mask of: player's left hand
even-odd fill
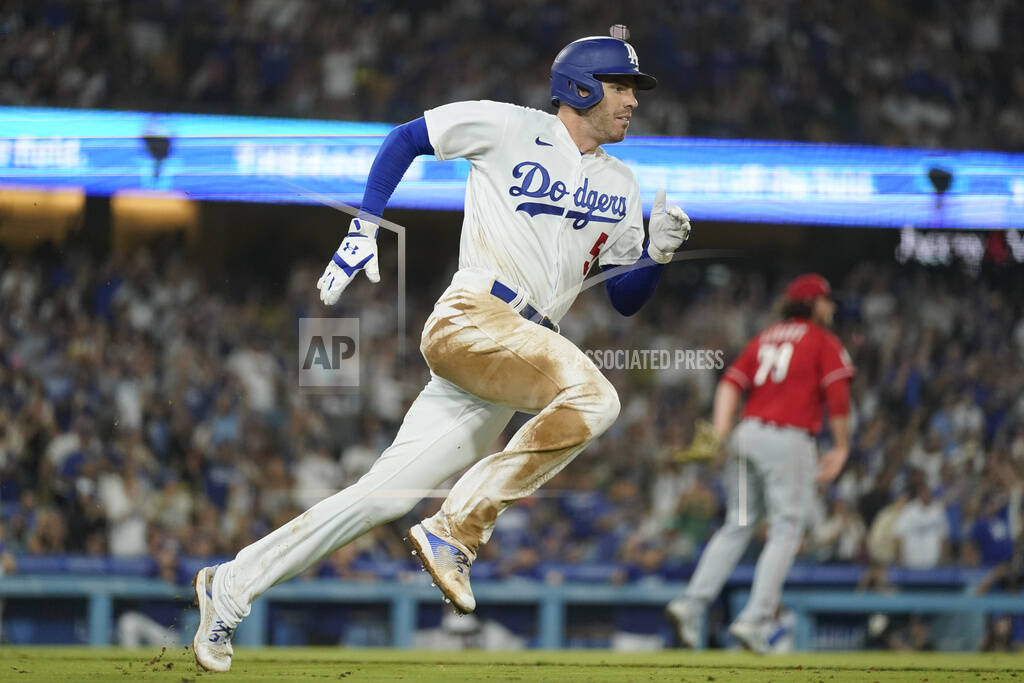
[[[711,423],[706,420],[697,420],[695,427],[695,433],[691,444],[685,449],[674,454],[673,460],[680,463],[703,462],[717,459],[722,448],[722,441],[715,432]]]
[[[356,218],[351,221],[349,232],[327,266],[323,274],[317,283],[321,301],[327,305],[334,305],[359,270],[365,270],[367,277],[371,282],[376,283],[380,280],[377,252],[376,236],[379,226],[367,220]]]
[[[648,253],[653,260],[662,264],[670,262],[674,252],[686,242],[689,236],[691,227],[687,214],[679,207],[674,205],[666,208],[666,192],[664,188],[658,190],[651,212],[649,223],[650,242],[648,248]]]
[[[819,459],[816,480],[817,483],[829,483],[836,479],[842,470],[848,455],[848,451],[835,448],[831,448]]]

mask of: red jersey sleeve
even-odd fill
[[[722,379],[730,381],[734,384],[742,391],[746,391],[751,387],[751,383],[756,371],[756,365],[758,341],[758,337],[754,337],[747,345],[736,360],[726,369]]]
[[[834,334],[826,333],[824,341],[821,347],[821,376],[820,385],[823,390],[838,380],[852,378],[855,373],[855,369],[848,353]]]

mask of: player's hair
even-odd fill
[[[793,301],[786,299],[782,299],[777,305],[777,309],[779,317],[784,320],[795,318],[811,318],[813,307],[813,302],[807,301]]]

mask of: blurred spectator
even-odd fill
[[[1011,519],[1010,525],[1014,540],[1010,557],[1005,561],[992,567],[981,580],[975,590],[976,594],[983,595],[994,587],[1011,592],[1020,592],[1024,586],[1024,527],[1019,522]],[[1018,626],[1024,631],[1024,618],[1020,618]],[[1024,632],[1019,633],[1020,640],[1024,640]]]
[[[905,636],[901,640],[899,649],[904,649],[916,651],[930,651],[935,649],[931,633],[931,624],[929,619],[921,615],[911,615]]]
[[[816,555],[820,562],[854,562],[859,561],[866,532],[862,521],[855,509],[851,508],[845,500],[837,497],[832,501],[829,513],[825,520],[814,529],[814,541],[817,548]]]
[[[243,394],[248,409],[258,413],[268,414],[277,407],[277,386],[280,373],[277,360],[267,349],[266,341],[259,332],[249,332],[243,346],[230,354],[227,359],[227,368],[238,380],[243,389]]]
[[[365,414],[361,422],[361,440],[347,446],[341,455],[340,462],[343,477],[342,486],[347,486],[353,483],[365,474],[387,446],[387,444],[382,444],[382,431],[380,420],[371,414]]]
[[[923,472],[926,486],[932,490],[939,486],[941,478],[941,469],[945,461],[943,449],[943,436],[940,430],[933,426],[928,432],[923,441],[913,447],[907,457],[907,464]]]
[[[369,537],[361,537],[357,541],[343,546],[328,556],[317,572],[317,578],[337,578],[342,580],[372,582],[377,580],[378,576],[374,572],[356,568],[355,563],[363,549],[369,544],[360,539]]]
[[[72,552],[94,554],[108,554],[108,530],[107,510],[100,498],[99,477],[100,469],[105,465],[104,461],[93,459],[83,464],[75,481],[70,496],[63,501],[62,509],[68,524],[68,550]]]
[[[65,552],[67,548],[67,526],[64,517],[54,507],[44,507],[36,510],[34,523],[29,531],[26,544],[27,550],[32,554],[52,554]]]
[[[180,529],[186,527],[192,515],[193,497],[176,472],[170,470],[163,473],[157,482],[157,487],[155,493],[147,502],[146,517],[158,528],[168,530]]]
[[[342,469],[337,460],[333,459],[327,449],[321,446],[305,449],[294,467],[295,479],[294,504],[302,510],[308,509],[320,501],[340,491],[344,486]]]
[[[102,458],[102,445],[95,432],[95,426],[92,419],[83,415],[75,418],[73,428],[56,436],[47,445],[43,462],[40,468],[39,478],[52,482],[53,490],[60,495],[69,495],[72,481],[77,477],[78,471],[84,462]]]
[[[1020,641],[1015,639],[1013,617],[1009,615],[994,615],[989,617],[985,637],[980,649],[983,652],[1013,652],[1019,649]]]
[[[867,548],[869,559],[874,563],[882,565],[890,565],[895,563],[899,555],[899,539],[897,533],[897,524],[907,504],[908,499],[905,495],[897,498],[891,503],[878,512],[873,521],[867,539]]]
[[[865,645],[868,649],[877,650],[924,651],[930,651],[935,649],[931,633],[931,625],[928,619],[918,614],[903,617],[879,613],[869,616],[867,637]]]
[[[1013,551],[1013,540],[1009,520],[1009,504],[997,495],[989,493],[981,503],[981,511],[969,533],[965,561],[969,564],[980,564],[987,567],[1007,562],[1011,559]]]
[[[503,578],[520,577],[535,579],[540,578],[539,567],[541,559],[538,551],[533,545],[521,545],[507,548],[502,552],[498,561],[498,575]]]
[[[696,479],[691,488],[680,497],[675,515],[670,521],[670,528],[675,532],[669,540],[672,545],[673,555],[678,557],[695,559],[700,548],[710,536],[718,507],[718,501],[713,490],[700,479]]]
[[[940,485],[933,491],[935,498],[945,507],[951,547],[955,553],[962,554],[962,536],[965,531],[964,526],[965,511],[964,507],[969,489],[968,483],[961,470],[954,461],[946,461],[940,471]]]
[[[836,497],[842,500],[849,505],[856,507],[859,501],[874,488],[874,479],[868,471],[863,458],[855,458],[837,482]]]
[[[98,478],[98,500],[105,510],[107,517],[108,541],[107,545],[111,554],[115,556],[137,556],[146,554],[147,522],[145,512],[150,489],[147,481],[140,476],[136,465],[131,461],[126,459],[118,466],[116,465]]]
[[[931,490],[927,484],[918,484],[917,495],[904,505],[894,523],[893,534],[898,546],[897,552],[900,564],[905,567],[917,569],[924,569],[936,567],[948,558],[948,524],[944,508],[940,502],[932,497]]]

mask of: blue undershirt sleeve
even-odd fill
[[[364,217],[370,220],[379,220],[387,203],[407,169],[416,156],[435,153],[430,141],[425,119],[421,117],[396,127],[385,138],[375,158],[368,175],[359,217]]]
[[[605,281],[606,289],[610,300],[614,308],[621,314],[625,316],[633,316],[653,294],[662,273],[663,265],[655,262],[649,258],[646,244],[642,255],[638,262],[648,264],[642,267],[627,271],[614,276]],[[603,271],[617,266],[602,266]]]

